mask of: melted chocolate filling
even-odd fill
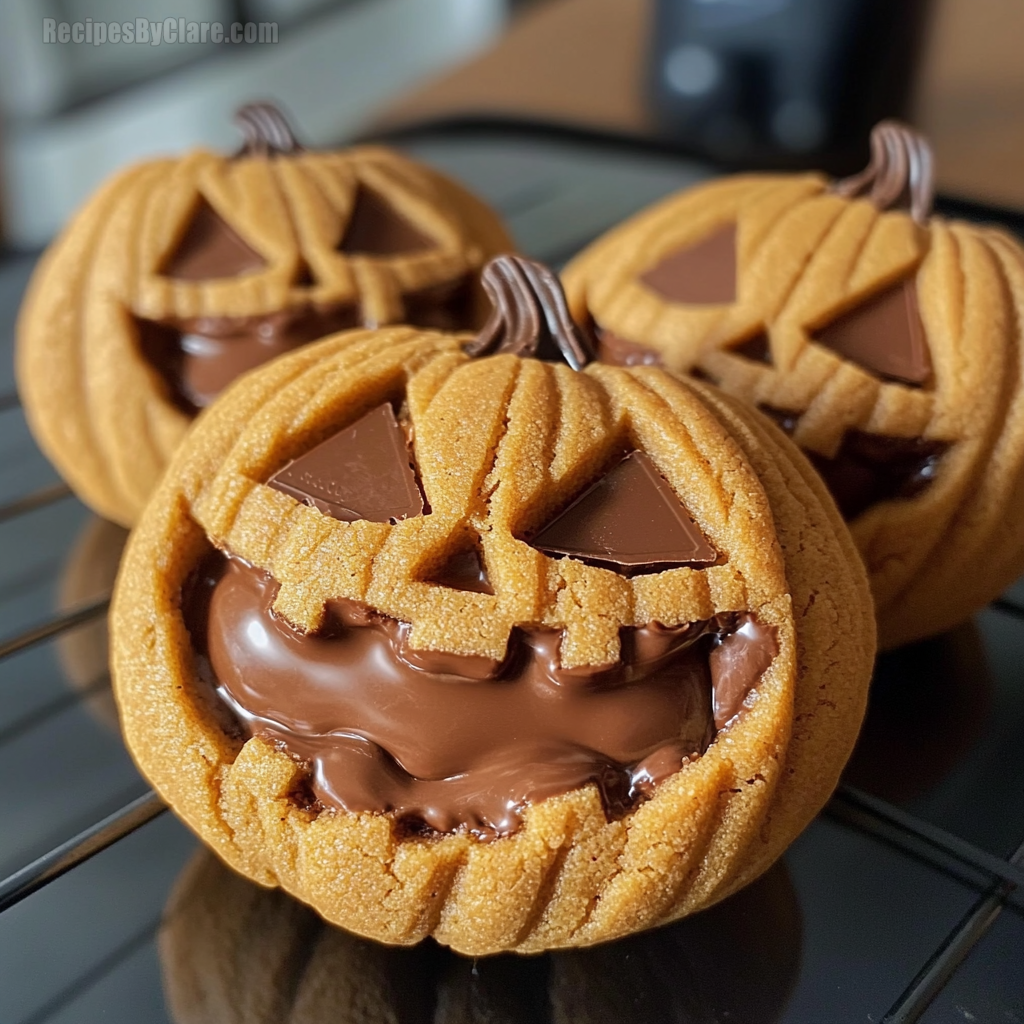
[[[807,456],[823,479],[845,519],[851,521],[878,502],[898,498],[912,498],[923,492],[935,478],[942,455],[948,450],[949,443],[921,438],[905,438],[877,435],[851,429],[845,433],[839,449],[833,459],[805,449]],[[759,409],[771,418],[789,435],[795,430],[800,414],[761,405]]]
[[[310,306],[259,317],[202,317],[158,322],[136,318],[141,353],[161,375],[176,405],[191,416],[209,404],[241,374],[307,343],[338,331],[358,326],[358,318],[354,307],[346,306],[320,309]]]
[[[161,376],[175,405],[191,416],[210,404],[239,375],[308,343],[343,330],[363,326],[358,310],[351,305],[317,307],[309,305],[258,317],[205,317],[156,321],[135,318],[142,355]],[[415,326],[451,331],[470,327],[472,319],[472,285],[468,276],[405,295],[405,322]]]
[[[663,361],[659,353],[641,344],[627,340],[605,329],[595,325],[594,331],[598,339],[598,360],[608,364],[622,366],[664,366]]]
[[[622,659],[614,665],[563,670],[559,661],[560,631],[530,627],[514,631],[504,661],[410,649],[409,626],[350,601],[330,602],[326,626],[314,636],[298,632],[271,610],[277,586],[271,577],[236,558],[213,553],[191,577],[182,594],[182,610],[196,650],[200,679],[213,686],[245,731],[275,742],[309,767],[311,791],[323,807],[389,813],[401,828],[439,832],[467,830],[486,840],[515,831],[528,804],[596,782],[609,817],[621,816],[688,760],[697,757],[736,714],[777,652],[776,632],[745,613],[724,613],[704,622],[669,628],[657,624],[622,630]]]

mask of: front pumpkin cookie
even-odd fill
[[[41,447],[80,497],[97,512],[123,525],[132,525],[193,417],[241,373],[306,343],[350,327],[403,322],[450,330],[478,327],[488,309],[477,279],[484,261],[511,244],[496,215],[455,183],[393,151],[369,146],[333,152],[308,152],[297,144],[281,114],[267,104],[253,104],[238,112],[247,143],[234,157],[202,151],[136,165],[116,176],[91,198],[45,254],[33,278],[18,321],[17,380],[30,424]]]
[[[774,418],[808,454],[838,502],[868,569],[877,610],[880,645],[888,648],[949,628],[998,595],[1024,568],[1024,251],[1001,231],[931,216],[932,156],[926,141],[902,125],[886,121],[873,132],[871,165],[859,176],[831,183],[819,175],[748,175],[720,180],[670,198],[613,230],[570,264],[564,276],[574,316],[592,319],[601,338],[602,359],[618,364],[650,363],[701,376]]]
[[[501,257],[484,274],[497,310],[477,339],[396,327],[332,337],[259,369],[213,407],[189,436],[131,539],[113,601],[113,673],[126,736],[140,767],[174,808],[226,861],[263,884],[283,886],[335,923],[386,942],[411,944],[427,935],[472,954],[590,944],[683,916],[723,898],[764,871],[828,798],[859,728],[874,651],[871,599],[850,539],[812,470],[783,435],[711,388],[686,386],[659,369],[589,366],[586,340],[571,323],[553,275],[527,262]],[[538,342],[557,343],[574,369],[533,358]]]

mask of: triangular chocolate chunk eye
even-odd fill
[[[567,556],[629,576],[657,572],[676,567],[709,565],[717,562],[717,555],[667,482],[644,452],[634,451],[623,459],[531,539],[531,546],[547,554]]]
[[[932,362],[918,306],[914,281],[909,279],[890,288],[836,319],[814,334],[815,341],[848,360],[882,377],[917,386],[927,383],[932,376]]]
[[[729,224],[694,244],[670,254],[641,276],[641,282],[672,303],[697,305],[733,303],[736,298],[737,262],[736,251],[736,224]]]
[[[316,284],[316,280],[312,270],[304,259],[300,261],[292,281],[293,287],[311,287]]]
[[[769,339],[766,332],[762,332],[732,348],[732,352],[752,361],[772,364]]]
[[[376,522],[392,522],[424,514],[424,501],[412,465],[412,457],[404,434],[390,404],[384,403],[308,452],[287,465],[268,481],[268,485],[336,519],[346,522],[365,520]]]
[[[188,226],[176,249],[164,263],[160,271],[162,275],[180,280],[195,281],[235,277],[265,268],[268,263],[247,244],[204,198],[200,197]]]
[[[423,579],[423,581],[456,590],[490,595],[494,594],[486,569],[480,557],[479,551],[474,547],[468,547],[447,558],[443,564]]]
[[[352,212],[338,250],[347,255],[391,256],[425,251],[437,248],[434,240],[421,232],[393,209],[384,199],[371,189],[359,185],[355,197]]]

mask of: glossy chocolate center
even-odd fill
[[[136,320],[142,354],[163,378],[175,403],[190,415],[205,407],[241,374],[312,341],[338,331],[358,326],[357,310],[350,306],[320,308],[307,306],[260,317],[206,317],[160,321]]]
[[[322,306],[307,304],[260,317],[205,317],[156,321],[135,318],[142,355],[161,374],[174,402],[191,416],[208,405],[238,376],[296,348],[339,331],[372,324],[363,323],[358,310],[350,304]],[[472,322],[471,284],[467,277],[406,295],[403,323],[449,331],[467,328]]]
[[[912,498],[923,492],[934,479],[942,456],[949,448],[949,443],[921,438],[905,438],[871,434],[850,428],[845,434],[837,454],[832,459],[812,451],[804,452],[820,474],[845,519],[851,521],[878,502],[898,498]],[[760,410],[771,417],[788,434],[795,430],[800,414],[761,405]]]
[[[696,758],[735,715],[778,651],[774,631],[747,614],[725,613],[709,621],[671,628],[655,625],[622,631],[623,658],[612,666],[563,670],[559,660],[560,631],[535,628],[514,630],[504,662],[409,648],[409,626],[349,601],[330,602],[326,627],[316,635],[302,635],[271,610],[277,586],[270,576],[237,559],[214,555],[192,576],[183,593],[183,613],[195,644],[201,676],[213,685],[247,731],[278,743],[309,767],[312,792],[325,807],[389,813],[402,827],[447,832],[466,829],[485,839],[514,832],[528,804],[595,781],[609,816],[620,816],[690,758]]]

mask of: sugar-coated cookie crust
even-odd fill
[[[843,523],[805,460],[780,432],[709,388],[687,386],[660,370],[589,366],[583,372],[505,354],[469,361],[458,338],[403,328],[351,332],[308,346],[239,380],[200,420],[174,460],[129,543],[114,598],[112,658],[116,693],[129,746],[144,773],[181,816],[230,864],[264,885],[281,885],[335,923],[384,942],[409,944],[429,935],[469,955],[591,944],[700,910],[762,873],[815,814],[834,787],[860,726],[874,651],[873,617],[866,580]],[[621,820],[607,821],[594,785],[528,807],[518,833],[487,843],[462,835],[398,838],[384,814],[304,811],[293,798],[304,770],[258,737],[241,744],[223,734],[195,685],[191,643],[179,609],[180,586],[212,541],[272,573],[281,584],[276,609],[300,628],[316,628],[329,597],[351,597],[413,624],[413,646],[500,657],[512,624],[533,622],[564,628],[563,659],[568,665],[602,664],[618,656],[618,627],[656,620],[669,624],[705,618],[719,611],[748,610],[778,631],[779,653],[757,686],[757,696],[702,756],[659,785],[652,798]],[[623,444],[644,448],[726,561],[705,570],[679,569],[631,579],[568,559],[551,560],[515,537],[570,499]],[[403,398],[431,515],[390,524],[337,522],[263,484],[284,463],[382,401]],[[468,530],[480,536],[494,596],[448,590],[419,581]]]
[[[880,210],[867,199],[850,200],[834,193],[819,175],[744,175],[719,180],[667,198],[609,232],[571,262],[563,277],[573,315],[656,351],[670,370],[704,375],[747,404],[794,411],[798,418],[793,438],[803,449],[833,458],[848,428],[895,438],[920,438],[949,444],[934,481],[917,497],[879,502],[849,524],[867,568],[877,611],[880,647],[890,648],[952,627],[993,598],[1024,571],[1024,529],[1020,514],[1024,489],[1024,251],[1003,232],[934,217],[921,226],[902,210]],[[914,281],[934,372],[934,381],[920,388],[882,379],[811,340],[812,331],[909,274]],[[735,303],[701,306],[668,303],[645,287],[639,277],[663,257],[725,225],[737,223],[737,295]],[[743,357],[735,348],[764,330],[770,341],[771,363]]]
[[[132,318],[257,317],[306,303],[355,306],[367,322],[383,324],[402,320],[404,294],[477,273],[489,256],[515,248],[495,212],[440,173],[380,147],[360,147],[340,152],[302,152],[272,158],[249,156],[234,158],[198,150],[178,160],[156,160],[130,167],[107,182],[83,207],[42,257],[27,291],[18,320],[16,366],[19,390],[31,429],[41,448],[82,500],[101,515],[128,527],[134,523],[191,420],[171,399],[157,371],[142,356]],[[241,276],[189,282],[161,275],[159,267],[185,230],[198,192],[257,245],[268,269]],[[355,200],[358,183],[375,191],[437,241],[436,249],[382,257],[340,254],[335,249]],[[478,287],[473,298],[481,321],[489,307]],[[298,279],[303,261],[316,276],[313,286]]]

